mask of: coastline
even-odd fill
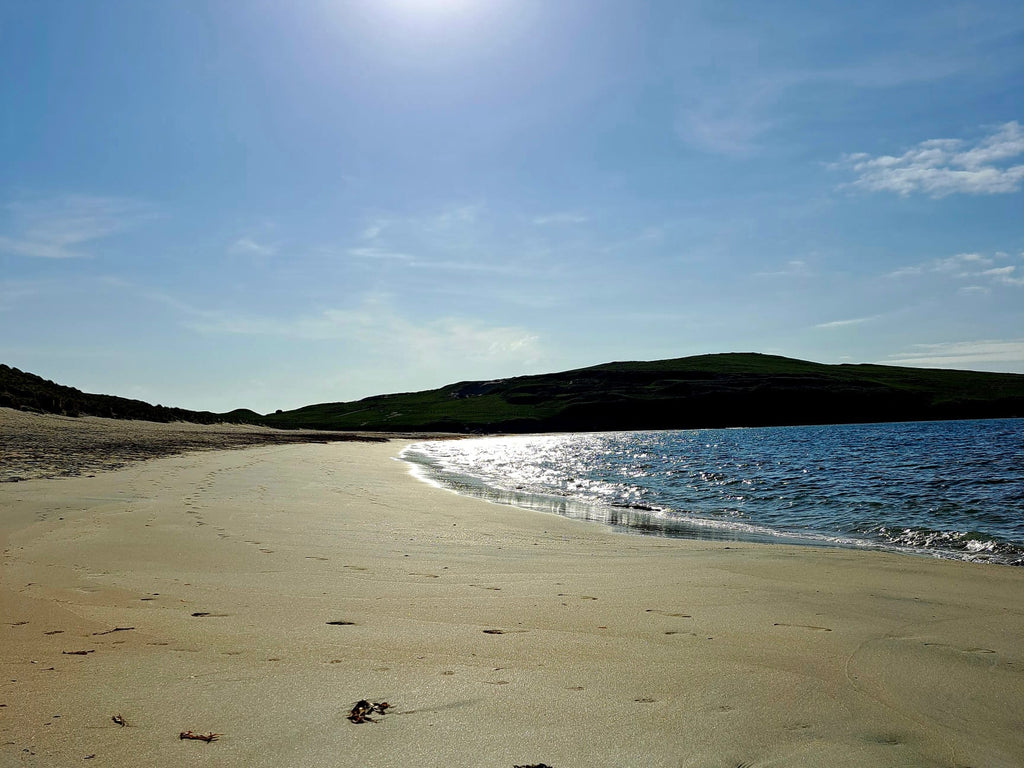
[[[544,762],[551,766],[921,765],[1017,766],[1024,751],[1024,572],[1018,569],[861,551],[626,536],[583,522],[462,497],[415,480],[395,457],[407,440],[274,446],[170,455],[92,476],[0,483],[0,665],[0,763],[16,765],[108,765],[509,766]],[[355,725],[344,717],[359,698],[392,704],[378,722]],[[178,739],[185,730],[222,733],[212,745]]]

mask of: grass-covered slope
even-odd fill
[[[661,361],[612,363],[572,371],[483,382],[463,382],[424,392],[377,396],[354,402],[313,405],[264,417],[263,422],[272,426],[340,429],[475,432],[592,431],[626,429],[653,429],[1024,416],[1024,375],[866,365],[826,365],[775,356],[739,353],[701,356]]]
[[[262,416],[245,409],[219,414],[166,407],[109,395],[89,394],[0,364],[0,406],[75,416],[90,415],[154,421],[225,422],[262,424],[278,427],[341,430],[483,432],[588,431],[631,429],[654,429],[1024,416],[1024,375],[860,365],[827,365],[761,354],[720,354],[650,362],[618,362],[565,372],[481,382],[461,382],[430,391],[378,396],[350,403],[328,403]]]
[[[23,410],[72,416],[95,416],[163,422],[183,421],[203,424],[222,423],[260,423],[261,417],[253,411],[240,409],[224,414],[201,412],[149,404],[142,401],[107,395],[85,393],[9,366],[0,364],[0,407],[9,407]]]

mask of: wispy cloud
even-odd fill
[[[151,207],[138,201],[122,198],[69,195],[55,198],[13,201],[5,205],[8,221],[5,234],[0,234],[0,251],[36,258],[57,259],[90,257],[89,245],[127,229],[154,215]]]
[[[913,193],[923,193],[937,199],[953,194],[989,195],[1019,192],[1024,176],[1024,163],[1010,164],[1005,162],[1024,154],[1024,130],[1016,120],[1005,124],[972,144],[961,139],[947,138],[931,139],[921,142],[898,156],[884,155],[874,157],[863,152],[846,155],[831,167],[853,171],[857,177],[849,186],[869,191],[890,191],[905,197]]]
[[[816,324],[814,327],[818,329],[832,329],[860,325],[878,319],[878,315],[847,319],[837,320]]]
[[[978,68],[977,50],[1020,26],[1013,13],[995,21],[978,12],[968,23],[960,13],[951,18],[948,10],[940,7],[905,13],[895,10],[886,21],[886,33],[900,42],[882,50],[858,56],[838,38],[836,23],[814,24],[810,13],[796,31],[801,39],[785,38],[792,33],[784,25],[772,26],[770,42],[752,14],[749,23],[723,22],[698,15],[688,26],[701,31],[688,42],[689,56],[675,74],[675,87],[681,98],[673,121],[676,134],[691,146],[719,154],[743,156],[760,151],[770,135],[802,119],[814,119],[807,111],[807,104],[821,105],[819,94],[824,89],[849,96],[936,82]],[[807,59],[792,53],[818,49],[842,51],[842,58],[824,55],[809,67]],[[850,36],[852,28],[838,34]],[[856,14],[849,19],[856,26]],[[875,31],[863,28],[865,34]]]
[[[412,256],[408,254],[374,246],[366,246],[364,247],[356,247],[347,249],[346,253],[350,256],[358,259],[384,261],[396,261],[409,262],[413,260]]]
[[[753,274],[757,277],[782,277],[786,278],[805,277],[812,274],[810,267],[805,260],[799,259],[793,259],[788,261],[779,269],[771,271],[762,271]]]
[[[794,120],[793,114],[782,110],[781,105],[794,94],[825,86],[854,90],[876,90],[941,79],[957,72],[961,64],[908,55],[879,58],[848,67],[810,69],[779,67],[769,70],[762,62],[750,63],[746,69],[738,66],[712,89],[695,86],[689,103],[677,112],[674,128],[678,135],[689,143],[709,151],[729,155],[746,155],[758,150],[763,135]]]
[[[1008,363],[1024,365],[1024,339],[1011,339],[1009,340],[984,340],[968,342],[954,342],[913,345],[909,351],[894,355],[881,362],[888,364],[921,367],[954,367],[975,368]]]
[[[358,235],[358,243],[341,251],[353,260],[380,265],[389,261],[409,269],[471,273],[485,273],[507,275],[522,275],[530,270],[524,266],[524,250],[515,250],[515,258],[511,258],[512,248],[510,243],[494,236],[495,222],[488,216],[486,207],[481,203],[447,205],[433,211],[404,216],[393,214],[378,215],[364,225]],[[587,221],[579,214],[557,213],[543,218],[550,224]]]
[[[277,246],[274,244],[260,242],[251,237],[242,237],[237,240],[229,247],[228,252],[233,255],[242,255],[266,257],[274,255],[277,251]]]
[[[537,216],[532,219],[532,223],[539,226],[583,224],[589,221],[589,217],[580,213],[570,212],[558,212]]]
[[[357,306],[345,308],[328,308],[315,313],[285,317],[198,310],[190,307],[178,306],[187,316],[185,324],[193,330],[206,334],[267,336],[316,341],[341,341],[364,347],[370,357],[385,356],[432,368],[443,364],[456,371],[466,361],[474,362],[531,364],[542,355],[539,335],[525,327],[492,325],[472,318],[441,317],[430,320],[411,319],[395,308],[386,296],[368,295]]]
[[[688,143],[712,152],[728,155],[745,155],[755,150],[759,138],[778,124],[778,118],[773,116],[777,103],[788,86],[783,76],[769,79],[742,78],[710,94],[706,94],[678,112],[674,127],[677,134]]]
[[[374,246],[348,248],[345,253],[351,257],[359,260],[381,262],[398,262],[411,269],[473,273],[486,273],[512,275],[521,273],[522,269],[516,265],[465,260],[441,260],[417,257],[410,254]]]
[[[436,214],[416,219],[417,226],[423,230],[435,232],[446,233],[452,230],[465,228],[475,223],[484,211],[484,205],[479,203],[448,206]]]
[[[483,273],[509,275],[519,275],[525,271],[517,265],[502,263],[489,263],[469,261],[440,260],[436,261],[426,260],[417,260],[410,263],[411,268],[470,273]]]
[[[0,280],[0,311],[10,311],[20,308],[43,292],[45,285],[42,281],[10,280]]]
[[[889,273],[887,277],[895,279],[905,279],[930,274],[942,275],[949,278],[970,281],[974,284],[967,288],[976,292],[986,290],[985,285],[1001,285],[1015,287],[1024,287],[1024,267],[1020,264],[1005,263],[1013,258],[1005,252],[997,252],[991,256],[974,252],[970,252],[935,259],[921,264],[901,267]]]

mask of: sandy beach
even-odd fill
[[[1024,569],[852,550],[672,540],[616,533],[596,525],[460,497],[417,481],[395,457],[407,441],[276,445],[162,455],[112,470],[90,464],[90,474],[0,483],[0,766],[331,766],[620,768],[624,766],[1024,766]],[[359,699],[392,705],[374,721],[355,725],[345,717]],[[8,456],[16,434],[21,428],[9,419],[0,433]],[[185,731],[221,734],[213,743],[178,738]]]

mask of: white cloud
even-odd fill
[[[994,265],[1009,260],[1010,256],[1004,252],[997,252],[992,256],[976,253],[963,253],[948,257],[938,258],[922,264],[903,267],[889,273],[887,277],[896,279],[924,275],[930,273],[962,280],[969,280],[976,284],[969,287],[978,292],[984,287],[978,283],[996,284],[1016,287],[1024,285],[1024,269],[1019,265],[1010,264]]]
[[[956,193],[976,195],[1007,194],[1019,191],[1024,177],[1024,163],[1010,165],[1004,162],[1024,154],[1024,130],[1017,121],[1004,123],[995,131],[971,145],[960,139],[933,139],[924,141],[898,156],[885,155],[873,157],[865,153],[849,154],[831,167],[851,170],[858,176],[849,186],[869,191],[892,191],[904,197],[919,192],[938,199]]]
[[[347,249],[346,253],[355,258],[369,260],[399,261],[408,262],[412,261],[412,256],[407,254],[378,247],[372,246],[356,247]]]
[[[954,274],[959,277],[965,277],[973,274],[976,269],[993,263],[992,258],[976,253],[961,253],[953,256],[934,260],[931,265],[932,271],[950,273]]]
[[[752,16],[750,25],[732,17],[727,24],[708,18],[694,18],[691,29],[700,31],[687,41],[687,54],[679,53],[683,65],[674,70],[674,85],[680,101],[672,124],[678,136],[692,146],[715,153],[741,156],[760,151],[769,135],[810,116],[808,109],[821,102],[818,94],[826,89],[853,99],[862,93],[938,82],[957,74],[979,68],[977,53],[992,36],[1006,34],[1006,21],[1017,24],[1016,16],[1004,19],[997,30],[993,23],[981,24],[982,13],[975,14],[969,24],[959,13],[954,21],[942,7],[933,9],[918,8],[911,14],[892,13],[886,20],[886,34],[899,42],[882,50],[853,57],[843,55],[844,64],[829,67],[825,58],[816,66],[806,66],[806,60],[790,52],[835,48],[839,36],[852,31],[839,32],[835,24],[801,24],[798,43],[782,24],[774,29],[769,44]]]
[[[407,317],[393,307],[387,296],[365,296],[360,305],[352,308],[329,308],[316,313],[283,318],[179,307],[189,316],[185,326],[204,334],[269,336],[309,341],[339,341],[363,348],[363,358],[387,358],[402,362],[403,366],[457,371],[468,363],[529,365],[543,356],[538,334],[520,326],[494,326],[469,318],[441,317],[430,320]]]
[[[0,280],[0,311],[9,311],[18,309],[37,297],[45,289],[45,284],[40,281],[8,280]]]
[[[754,273],[755,277],[786,277],[786,278],[811,276],[812,272],[806,261],[801,259],[793,259],[788,261],[782,268],[774,271],[766,271]]]
[[[392,222],[388,219],[382,218],[377,218],[363,228],[360,234],[360,238],[364,240],[376,240]]]
[[[923,274],[924,270],[921,266],[910,266],[899,268],[887,274],[887,277],[894,278],[899,278]]]
[[[429,231],[446,233],[450,230],[466,227],[475,223],[485,208],[481,203],[474,204],[454,205],[446,208],[437,214],[420,219],[419,223],[422,228]]]
[[[989,367],[993,364],[1013,363],[1019,366],[1024,365],[1024,339],[1012,339],[1010,340],[984,340],[969,342],[954,342],[913,345],[911,349],[905,352],[891,356],[882,364],[902,365],[918,367],[953,367],[970,368]]]
[[[233,243],[229,248],[229,253],[234,255],[267,256],[273,256],[277,251],[277,246],[272,244],[261,243],[250,237],[242,237]]]
[[[10,202],[4,207],[8,213],[10,221],[7,234],[0,235],[0,251],[36,258],[57,259],[81,258],[91,256],[89,252],[82,248],[129,228],[154,215],[150,207],[137,201],[120,198],[74,195],[53,198]]]
[[[519,274],[523,271],[516,265],[475,261],[437,260],[420,258],[409,254],[378,247],[356,247],[345,250],[348,255],[354,258],[367,261],[383,261],[400,262],[412,269],[475,273],[485,273],[511,275]]]
[[[785,89],[794,83],[791,75],[778,72],[778,77],[757,80],[744,78],[725,87],[723,92],[707,94],[678,113],[674,127],[678,135],[691,144],[713,152],[729,155],[744,155],[756,150],[759,136],[778,125],[778,120],[770,116]]]
[[[814,327],[820,329],[831,329],[859,325],[869,322],[878,318],[878,315],[864,317],[831,321],[815,325]]]
[[[1002,267],[994,268],[983,271],[980,275],[990,278],[996,282],[1001,284],[1013,286],[1024,286],[1024,272],[1018,265],[1009,265]]]
[[[532,218],[532,223],[540,226],[581,224],[589,221],[588,217],[579,213],[567,212],[558,212],[539,216]]]

